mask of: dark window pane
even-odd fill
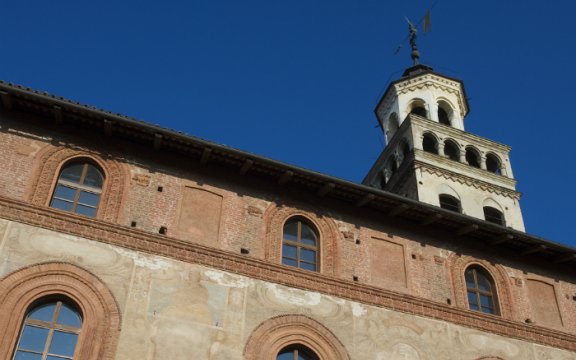
[[[300,258],[300,259],[305,261],[308,262],[315,263],[316,261],[316,252],[312,250],[305,249],[301,249]]]
[[[296,241],[297,239],[297,231],[298,223],[296,222],[287,222],[284,227],[284,238],[285,240],[289,240]]]
[[[54,355],[73,356],[75,348],[78,335],[77,334],[67,333],[59,331],[54,331],[51,345],[49,351],[49,353]]]
[[[474,289],[475,287],[473,269],[469,269],[471,268],[467,269],[465,273],[466,285],[468,289]]]
[[[74,164],[70,165],[63,169],[61,173],[60,178],[61,179],[77,183],[79,183],[81,175],[83,168],[84,165],[80,163],[76,164]]]
[[[479,272],[477,272],[478,289],[484,291],[490,292],[491,291],[491,287],[490,282],[486,277],[486,276]]]
[[[58,319],[57,318],[57,323],[60,324],[71,326],[78,328],[80,328],[82,323],[82,319],[78,313],[67,305],[63,303],[61,307]]]
[[[468,302],[471,310],[478,310],[478,306],[477,302],[476,293],[468,292]]]
[[[68,200],[73,201],[75,196],[76,190],[76,189],[62,185],[58,185],[55,190],[54,197]]]
[[[316,244],[316,235],[312,229],[307,225],[303,223],[302,222],[301,229],[301,242],[307,245],[310,245],[315,246]]]
[[[77,205],[76,209],[76,213],[90,217],[95,217],[96,213],[96,209],[94,208],[89,207],[81,205]]]
[[[480,295],[480,302],[482,307],[492,307],[492,301],[490,297],[486,295]]]
[[[308,263],[302,262],[300,264],[300,268],[313,271],[316,271],[316,266],[317,265]]]
[[[33,350],[34,351],[42,352],[44,349],[49,330],[47,329],[32,326],[28,325],[25,325],[21,338],[19,345],[19,349]]]
[[[297,264],[296,260],[292,259],[284,258],[283,257],[282,262],[285,265],[293,266],[296,267],[297,265]]]
[[[31,319],[39,320],[48,322],[52,322],[53,320],[54,311],[56,307],[56,303],[50,303],[48,304],[42,305],[35,308],[29,313],[28,318]]]
[[[98,205],[100,196],[97,194],[81,191],[80,194],[78,201],[79,203],[95,207]]]
[[[102,188],[103,181],[103,177],[98,169],[97,170],[94,166],[88,165],[88,170],[86,176],[84,180],[84,184],[90,186],[98,188]]]
[[[489,307],[482,307],[481,310],[483,313],[493,314],[495,313],[493,308]]]
[[[296,259],[297,257],[296,253],[297,255],[296,247],[294,246],[284,244],[283,247],[283,256],[286,257]]]
[[[14,359],[15,360],[41,360],[42,357],[41,354],[35,354],[27,352],[19,351],[18,350]]]
[[[285,351],[277,355],[277,360],[294,360],[294,356],[293,351]]]
[[[65,360],[70,359],[69,357],[65,357],[53,356],[49,356],[45,359],[48,360]]]
[[[72,209],[72,202],[65,201],[57,199],[53,199],[50,206],[53,208],[59,209],[67,211],[71,211]]]

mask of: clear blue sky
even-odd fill
[[[382,150],[383,140],[372,110],[389,81],[397,78],[410,63],[407,45],[394,57],[392,52],[407,35],[406,15],[417,22],[432,3],[428,0],[303,0],[281,1],[270,0],[134,1],[5,1],[1,1],[0,58],[0,78],[140,119],[285,162],[359,182]],[[464,80],[472,110],[466,121],[466,131],[513,146],[511,160],[519,191],[525,193],[521,201],[527,232],[576,247],[572,226],[575,217],[574,170],[576,75],[575,25],[576,1],[472,1],[439,0],[432,12],[432,32],[419,37],[422,62],[432,66],[437,71]]]

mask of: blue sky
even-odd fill
[[[392,53],[407,35],[406,15],[417,22],[434,1],[339,0],[247,1],[215,0],[170,2],[146,1],[6,1],[2,2],[0,79],[45,91],[258,154],[353,181],[360,181],[383,148],[382,134],[377,128],[373,108],[390,80],[397,79],[410,62],[407,44],[396,57]],[[576,65],[574,14],[576,2],[563,0],[546,3],[529,0],[520,2],[438,0],[432,12],[432,32],[419,37],[421,61],[450,76],[464,80],[472,111],[465,122],[466,131],[513,146],[511,160],[519,191],[524,193],[521,201],[527,232],[576,247],[576,237],[572,233],[575,170],[572,164],[576,118],[574,114]]]

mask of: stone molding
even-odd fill
[[[108,158],[104,159],[99,153],[91,150],[85,149],[66,147],[55,147],[47,146],[38,154],[35,160],[35,169],[30,182],[30,186],[27,191],[27,198],[31,203],[42,206],[48,206],[52,196],[61,169],[63,165],[71,160],[84,158],[92,161],[100,167],[104,173],[104,184],[101,197],[96,216],[97,218],[112,222],[116,221],[119,215],[126,181],[120,164],[115,160]]]
[[[272,203],[265,211],[263,215],[263,219],[265,226],[264,246],[265,250],[265,258],[271,262],[280,264],[282,257],[282,250],[283,230],[284,224],[290,217],[301,217],[306,219],[312,223],[317,229],[319,233],[320,273],[332,275],[336,273],[339,267],[337,263],[339,232],[337,227],[332,220],[318,214],[317,212],[302,205],[297,207],[290,204],[279,204]]]
[[[350,358],[344,346],[330,330],[320,323],[306,316],[300,315],[281,315],[267,320],[262,323],[253,331],[248,340],[244,350],[244,359],[249,360],[275,360],[279,352],[287,346],[299,344],[306,347],[315,352],[320,359],[341,360],[349,360]]]
[[[78,340],[74,358],[85,360],[114,360],[120,331],[121,317],[119,308],[112,294],[108,289],[97,277],[85,270],[74,265],[63,263],[44,263],[27,267],[11,273],[0,280],[0,328],[4,334],[0,340],[0,360],[11,360],[20,333],[20,329],[27,312],[36,301],[48,297],[64,297],[74,302],[81,310],[83,321],[81,334]]]
[[[490,274],[494,282],[498,309],[502,318],[509,319],[513,319],[512,298],[510,286],[510,280],[505,271],[499,264],[493,265],[490,262],[465,255],[460,255],[453,253],[448,257],[447,266],[451,275],[453,292],[456,305],[462,308],[468,308],[467,292],[465,278],[464,274],[467,267],[474,265],[478,265]]]
[[[320,273],[315,273],[229,252],[131,228],[31,204],[0,196],[0,218],[121,247],[128,249],[166,257],[185,262],[214,268],[260,280],[305,290],[313,291],[369,305],[447,322],[508,337],[568,350],[576,351],[576,335],[531,324],[526,324],[449,305],[409,295],[356,282],[348,281]]]
[[[521,197],[521,193],[517,191],[507,189],[481,181],[472,178],[468,176],[457,174],[451,171],[436,167],[426,163],[416,160],[414,161],[415,167],[415,171],[419,169],[424,172],[458,183],[462,184],[487,192],[510,198],[519,201]]]

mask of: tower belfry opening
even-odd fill
[[[516,189],[516,181],[513,177],[509,157],[510,147],[467,132],[464,125],[470,107],[462,81],[435,71],[431,67],[421,63],[416,41],[417,27],[409,21],[409,40],[411,47],[412,66],[406,69],[400,78],[391,82],[375,108],[375,113],[385,133],[386,146],[362,183],[440,207],[448,209],[446,199],[459,199],[459,212],[497,224],[524,231],[524,224],[519,204],[520,194]],[[492,205],[488,211],[485,205],[488,201]],[[492,208],[498,209],[500,215],[496,216]],[[454,205],[448,210],[455,210]]]

